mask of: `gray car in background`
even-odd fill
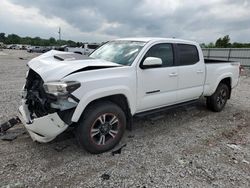
[[[38,46],[32,46],[28,48],[27,51],[28,52],[32,53],[35,52],[40,53],[44,53],[52,49],[48,47]]]

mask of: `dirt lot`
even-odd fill
[[[198,105],[167,112],[155,118],[146,118],[142,120],[135,120],[133,132],[127,131],[121,144],[126,143],[127,145],[120,154],[112,156],[110,152],[99,155],[91,155],[78,147],[71,133],[65,133],[49,144],[41,144],[33,142],[27,133],[19,135],[17,139],[10,142],[0,140],[0,186],[21,187],[139,187],[250,187],[250,76],[243,76],[238,87],[233,91],[232,98],[221,113],[215,113],[208,111],[202,101]],[[0,52],[0,110],[0,121],[4,122],[17,113],[17,109],[20,99],[20,90],[24,82],[25,73],[27,69],[26,62],[38,54],[29,54],[23,51],[6,51]],[[10,133],[21,133],[24,129],[22,125],[18,125],[13,129],[9,130]]]

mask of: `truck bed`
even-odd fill
[[[204,89],[204,96],[211,96],[215,91],[220,81],[227,77],[230,78],[231,86],[233,88],[237,85],[239,78],[239,69],[240,63],[238,62],[232,61],[228,61],[209,59],[204,59],[206,66],[206,79]]]

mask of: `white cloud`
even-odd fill
[[[250,4],[248,0],[212,0],[208,1],[200,0],[188,0],[184,1],[178,0],[143,0],[139,1],[129,0],[107,0],[103,1],[93,0],[69,1],[63,0],[38,0],[34,1],[24,0],[2,0],[0,8],[0,32],[13,33],[24,35],[47,37],[57,37],[57,31],[59,26],[61,26],[64,39],[71,39],[81,41],[104,41],[119,37],[136,36],[146,36],[175,37],[194,40],[201,42],[207,42],[214,41],[219,37],[229,34],[234,41],[246,42],[250,40],[250,36],[246,33],[250,33]]]
[[[43,16],[38,8],[32,7],[25,7],[18,5],[12,3],[6,0],[2,0],[0,8],[0,21],[1,25],[7,28],[1,28],[0,32],[5,32],[6,29],[8,33],[13,33],[20,34],[26,36],[34,36],[47,37],[45,38],[52,37],[57,37],[57,32],[59,27],[63,28],[62,33],[64,38],[68,40],[69,39],[81,41],[88,40],[90,41],[94,34],[95,38],[94,42],[95,41],[101,41],[113,38],[104,34],[100,34],[95,32],[91,33],[81,31],[77,28],[74,27],[64,20],[62,18],[54,16],[50,17]],[[91,11],[87,12],[91,14]],[[21,33],[19,32],[21,29]]]
[[[61,25],[62,26],[68,28],[72,27],[71,26],[63,20],[61,18],[55,17],[48,18],[40,14],[40,10],[37,8],[25,8],[19,5],[16,5],[11,3],[6,0],[2,0],[1,2],[0,11],[0,16],[2,20],[5,20],[9,22],[13,22],[19,25],[23,25],[25,28],[25,25],[33,25],[34,27],[38,27],[47,29],[49,28],[54,29]]]

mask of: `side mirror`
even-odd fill
[[[157,67],[161,67],[162,65],[162,60],[160,58],[152,57],[147,57],[144,61],[142,65],[142,67],[143,69]]]

